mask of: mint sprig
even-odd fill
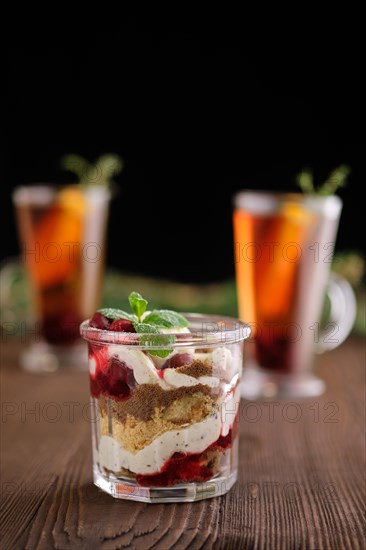
[[[168,328],[184,328],[188,326],[188,322],[183,315],[171,310],[153,310],[143,317],[149,302],[136,291],[130,293],[128,299],[131,307],[132,313],[128,313],[120,309],[108,308],[99,309],[98,312],[110,319],[117,320],[122,318],[130,320],[133,324],[136,332],[140,334],[139,340],[141,345],[148,347],[150,354],[161,358],[165,358],[174,350],[170,347],[174,345],[176,338],[174,334],[167,334],[161,333],[161,329]],[[159,347],[168,347],[168,349],[154,349],[154,346]]]
[[[60,164],[62,169],[72,172],[77,176],[79,184],[85,187],[100,186],[104,186],[116,192],[117,186],[113,179],[113,177],[120,173],[123,169],[124,166],[123,159],[117,154],[110,153],[99,156],[94,163],[90,162],[82,156],[75,154],[68,154],[61,157]]]
[[[301,171],[296,177],[296,182],[302,191],[303,193],[324,196],[329,196],[335,194],[338,189],[344,187],[351,171],[348,165],[340,165],[331,172],[325,182],[316,188],[314,185],[314,179],[312,171],[306,168]]]
[[[132,310],[133,312],[137,317],[139,321],[141,320],[141,316],[145,313],[148,302],[148,301],[143,298],[139,293],[134,291],[135,292],[131,292],[128,299]]]

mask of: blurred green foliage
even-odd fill
[[[104,279],[101,303],[101,307],[115,307],[129,310],[128,296],[132,291],[137,290],[158,308],[172,309],[183,312],[196,312],[218,314],[238,317],[235,279],[231,279],[221,283],[195,284],[188,284],[114,271],[107,268]],[[24,270],[19,259],[15,258],[4,263],[0,271],[0,303],[1,325],[8,322],[26,322],[31,321],[31,296]],[[361,255],[357,252],[352,252],[336,254],[332,266],[332,270],[344,276],[351,284],[356,294],[358,310],[353,332],[362,335],[366,335],[366,288],[364,279],[365,263]]]

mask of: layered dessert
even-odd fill
[[[94,459],[103,477],[129,481],[144,487],[167,487],[185,483],[204,482],[231,472],[235,469],[240,394],[239,385],[242,364],[240,342],[228,344],[216,337],[217,342],[193,334],[186,318],[179,314],[165,310],[146,311],[146,306],[140,301],[137,305],[133,298],[144,300],[136,292],[129,297],[133,314],[111,309],[99,310],[81,331],[89,343],[89,363],[91,395],[96,405],[97,417],[94,427]]]

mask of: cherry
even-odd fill
[[[102,314],[98,312],[96,312],[93,316],[89,322],[89,326],[95,328],[105,330],[109,330],[109,328],[112,322],[113,321]]]
[[[115,320],[109,318],[99,312],[96,312],[91,319],[88,326],[95,328],[103,330],[109,330],[117,332],[135,332],[135,328],[130,320],[122,318]]]
[[[108,372],[109,364],[109,358],[107,352],[107,348],[103,346],[99,346],[90,342],[89,345],[89,358],[94,359],[95,363],[95,373],[93,374],[90,373],[90,389],[92,397],[98,398],[100,394],[107,389],[107,377],[106,373]]]
[[[98,398],[100,394],[106,395],[116,399],[125,399],[129,397],[131,392],[136,385],[136,382],[132,370],[121,360],[114,356],[108,357],[106,348],[90,345],[90,354],[96,362],[96,370],[94,375],[90,374],[90,390],[92,396]]]
[[[119,332],[136,332],[134,327],[131,321],[127,319],[121,318],[113,321],[109,328],[109,330]]]
[[[175,369],[183,366],[191,364],[193,361],[193,357],[191,354],[187,353],[177,353],[168,358],[163,365],[163,369],[167,368],[171,368]]]
[[[100,345],[89,342],[89,357],[94,357],[96,364],[96,373],[101,370],[105,372],[108,368],[109,358],[108,352],[108,348],[104,345]]]
[[[136,384],[136,382],[133,375],[133,371],[127,367],[126,363],[122,361],[115,357],[112,357],[110,361],[109,371],[108,388],[108,393],[111,395],[120,399],[126,398],[130,396],[131,390]]]

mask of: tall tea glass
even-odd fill
[[[335,348],[347,337],[352,328],[356,311],[356,303],[352,288],[346,280],[338,276],[330,275],[330,267],[343,203],[338,196],[309,196],[301,194],[258,192],[248,190],[237,193],[234,198],[233,224],[234,228],[236,276],[239,316],[250,324],[252,329],[252,344],[248,347],[248,368],[242,381],[242,395],[248,398],[281,394],[301,397],[322,394],[325,384],[312,373],[314,352]],[[328,294],[330,313],[326,327],[322,327],[321,316],[326,293]]]
[[[87,359],[79,334],[79,327],[81,320],[92,314],[99,305],[104,263],[105,234],[110,194],[106,187],[98,186],[92,187],[77,185],[54,187],[47,185],[31,185],[17,188],[12,195],[15,208],[22,256],[31,287],[35,320],[32,332],[33,342],[21,357],[21,364],[24,369],[34,371],[51,371],[60,368],[87,368]]]

